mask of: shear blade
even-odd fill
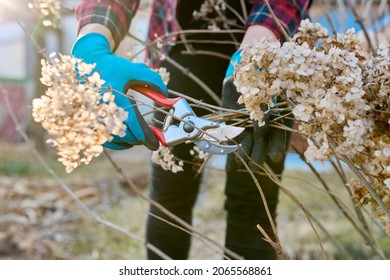
[[[225,142],[236,137],[242,133],[245,129],[246,128],[241,127],[237,127],[223,124],[220,124],[218,128],[213,128],[207,129],[205,134],[201,137],[204,139],[210,141],[214,141]]]
[[[219,155],[223,155],[228,154],[238,149],[240,147],[236,145],[224,145],[213,143],[207,140],[203,139],[200,139],[193,142],[201,149],[206,152],[210,154]]]

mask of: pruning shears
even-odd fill
[[[159,105],[170,109],[164,121],[161,129],[153,126],[149,126],[153,133],[162,145],[167,147],[171,147],[184,142],[192,142],[204,151],[210,154],[223,155],[230,153],[238,149],[239,145],[228,145],[222,143],[234,138],[243,132],[244,128],[214,122],[197,116],[185,99],[181,97],[173,98],[168,98],[161,94],[147,87],[137,86],[130,89],[136,91],[157,103]]]

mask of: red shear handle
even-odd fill
[[[168,145],[167,144],[162,130],[158,128],[153,126],[149,126],[149,127],[153,133],[159,141],[163,146],[168,147]]]
[[[154,101],[158,104],[162,106],[167,107],[169,108],[174,106],[174,104],[178,102],[183,97],[172,98],[168,98],[157,92],[149,88],[140,86],[137,86],[130,88],[140,93]]]

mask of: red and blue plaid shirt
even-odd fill
[[[139,0],[83,0],[76,10],[76,17],[78,21],[78,29],[89,23],[99,23],[104,25],[110,29],[117,46],[129,30],[130,23],[139,6]],[[182,0],[154,0],[153,2],[148,34],[148,41],[152,42],[157,38],[164,35],[174,33],[179,30],[177,22],[174,15],[177,2]],[[296,30],[301,20],[307,17],[307,12],[312,0],[269,0],[269,3],[276,16],[289,34],[292,35]],[[283,40],[283,36],[265,3],[261,0],[246,0],[252,7],[246,22],[246,27],[253,25],[261,25],[271,30],[279,39]],[[166,50],[170,47],[168,44]]]

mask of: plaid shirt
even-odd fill
[[[139,0],[83,0],[80,5],[76,8],[76,17],[78,21],[78,29],[89,23],[99,23],[104,25],[110,29],[117,46],[129,30],[130,23],[139,6]],[[179,29],[177,22],[175,18],[177,1],[184,1],[182,0],[154,0],[152,7],[148,35],[148,41],[153,42],[159,37],[168,34],[175,34]],[[270,5],[276,16],[290,35],[294,33],[301,20],[307,17],[307,12],[312,0],[293,0],[289,1],[283,0],[269,0]],[[246,27],[253,25],[261,25],[271,30],[279,39],[283,40],[283,36],[264,2],[260,0],[246,0],[252,7],[246,23]],[[170,44],[164,44],[163,50],[168,53]]]

